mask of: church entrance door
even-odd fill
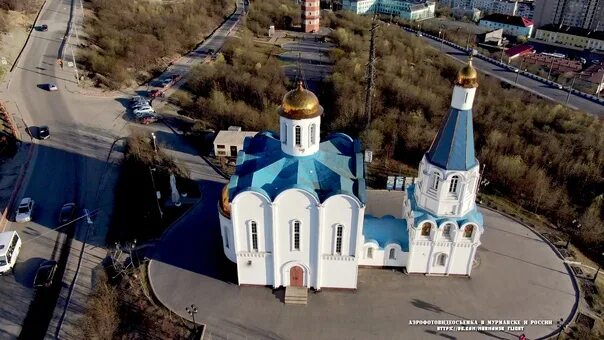
[[[304,277],[304,272],[302,268],[298,266],[293,266],[290,270],[290,286],[303,287]]]

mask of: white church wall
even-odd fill
[[[235,245],[236,249],[239,284],[246,284],[269,285],[273,284],[272,255],[272,209],[270,201],[263,195],[259,193],[251,191],[246,191],[239,194],[232,200],[231,207],[231,218],[233,221]],[[253,226],[255,222],[255,238],[253,235]],[[254,237],[257,241],[254,245]]]
[[[396,244],[387,244],[384,249],[379,248],[375,242],[369,241],[364,244],[359,259],[359,265],[365,266],[388,267],[403,267],[407,265],[409,252],[402,252],[400,245]],[[395,258],[390,260],[390,249],[395,248]],[[372,248],[371,252],[368,248]]]
[[[340,256],[324,255],[322,258],[322,271],[321,288],[340,288],[357,289],[357,278],[358,266],[355,258],[350,256]]]
[[[273,261],[272,254],[264,253],[257,253],[248,252],[244,253],[240,253],[237,257],[237,262],[238,280],[240,285],[272,285],[273,279]]]
[[[408,262],[407,267],[407,272],[412,273],[426,273],[428,268],[428,261],[431,256],[431,241],[415,241],[413,245],[410,246],[410,253]]]
[[[308,118],[299,120],[295,120],[282,117],[280,119],[280,128],[281,148],[283,152],[295,156],[305,156],[313,154],[319,150],[320,138],[320,129],[321,115],[314,118]],[[300,126],[300,144],[296,145],[296,126]],[[311,128],[314,124],[314,141],[311,137]]]
[[[219,214],[219,221],[221,229],[221,233],[223,244],[223,250],[227,258],[231,261],[235,263],[236,261],[235,249],[232,228],[232,221],[220,213]]]
[[[275,258],[277,267],[281,277],[276,277],[275,286],[286,285],[289,283],[289,277],[280,269],[285,265],[289,263],[299,263],[304,270],[304,282],[314,282],[316,273],[316,262],[318,237],[319,233],[318,212],[318,202],[314,196],[300,189],[289,189],[282,192],[275,198],[274,203],[277,207],[277,212],[275,222],[276,233],[278,247]],[[294,230],[296,221],[299,221],[299,246],[297,250],[295,247],[295,235]]]
[[[356,252],[356,242],[360,228],[358,227],[359,219],[359,204],[352,198],[345,195],[336,195],[327,199],[324,203],[324,221],[321,222],[322,226],[322,255],[331,254],[335,254],[337,225],[343,225],[343,231],[341,255],[345,256],[348,255],[354,256]]]

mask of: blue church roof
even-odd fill
[[[285,153],[281,150],[281,143],[278,135],[269,131],[263,131],[250,138],[245,138],[243,150],[238,154],[235,174],[231,178],[229,184],[229,196],[232,200],[240,191],[253,190],[263,193],[272,200],[282,191],[292,188],[298,188],[306,190],[322,201],[335,194],[344,193],[357,197],[361,202],[366,203],[366,189],[364,175],[363,155],[361,151],[360,142],[340,133],[332,134],[320,143],[318,152],[308,156],[292,156]]]
[[[405,219],[398,219],[390,215],[387,215],[380,218],[377,218],[370,215],[364,215],[363,234],[366,242],[373,240],[378,243],[379,247],[383,249],[389,244],[393,243],[398,244],[401,246],[403,252],[409,252],[409,247],[407,225]]]
[[[471,110],[462,110],[450,108],[426,156],[430,163],[447,170],[467,170],[472,168],[477,165],[474,148],[474,140]]]

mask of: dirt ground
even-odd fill
[[[19,12],[10,11],[8,16],[10,21],[9,27],[10,27],[9,31],[5,34],[0,35],[0,81],[2,81],[9,70],[22,48],[27,38],[29,30],[29,25],[31,25],[35,17],[35,13],[33,14],[25,15]],[[2,64],[5,59],[7,64]]]

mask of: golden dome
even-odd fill
[[[472,65],[472,57],[470,57],[467,64],[459,71],[456,79],[455,84],[466,88],[473,88],[478,86],[477,79],[478,75],[476,70]]]
[[[282,117],[296,120],[300,119],[313,118],[319,116],[323,113],[323,109],[320,105],[318,99],[314,93],[303,88],[302,82],[300,81],[297,88],[287,93],[284,97],[279,113]]]
[[[223,187],[222,192],[221,199],[219,203],[221,213],[226,217],[230,218],[231,210],[229,199],[228,183]]]

